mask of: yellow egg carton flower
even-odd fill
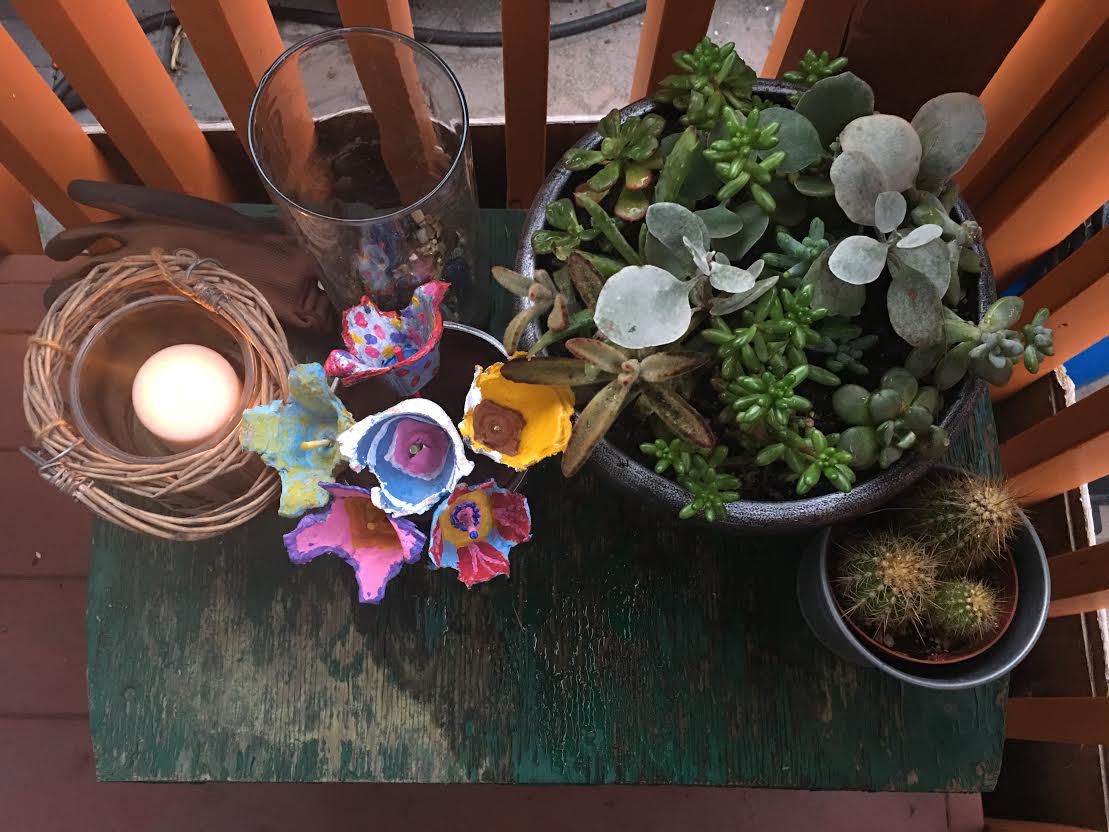
[[[572,430],[571,417],[574,411],[574,394],[569,386],[519,383],[502,377],[503,361],[484,368],[476,367],[473,381],[465,401],[463,421],[457,426],[469,448],[515,470],[523,470],[541,460],[562,452],[566,448]]]

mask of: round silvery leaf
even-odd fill
[[[829,315],[835,316],[852,317],[860,313],[866,298],[866,289],[864,285],[851,284],[839,279],[829,270],[828,263],[832,250],[826,248],[813,262],[803,280],[803,284],[813,286],[812,306],[826,308]]]
[[[727,255],[733,262],[741,259],[764,234],[769,224],[769,216],[752,201],[741,204],[734,211],[743,224],[737,233],[722,239],[714,239],[713,244],[715,249]]]
[[[820,159],[823,154],[823,144],[815,127],[806,117],[793,110],[781,107],[771,107],[761,111],[759,117],[759,126],[763,127],[773,122],[779,123],[778,144],[772,148],[759,152],[760,159],[774,152],[783,151],[787,156],[777,168],[777,173],[792,173],[802,170]]]
[[[847,124],[857,118],[874,113],[874,93],[869,85],[851,72],[844,73],[820,80],[801,96],[795,111],[806,117],[814,126],[824,147],[832,143]]]
[[[909,249],[924,245],[938,238],[942,235],[942,228],[938,225],[930,223],[919,226],[907,234],[896,243],[896,247],[902,249]]]
[[[943,308],[940,298],[924,276],[912,270],[906,270],[896,279],[891,281],[887,294],[887,309],[891,325],[899,336],[914,347],[924,347],[939,343],[943,337]]]
[[[663,269],[653,266],[627,266],[606,281],[598,297],[594,317],[598,330],[613,343],[628,349],[641,349],[668,344],[682,337],[688,329],[692,316],[689,300],[690,284],[679,280]]]
[[[883,190],[905,191],[913,187],[919,168],[922,152],[920,139],[910,123],[900,117],[879,113],[855,119],[844,128],[839,137],[840,146],[846,152],[859,152],[871,159],[882,173],[889,186]]]
[[[986,113],[978,97],[964,92],[954,92],[938,96],[924,103],[913,118],[911,124],[921,140],[922,154],[917,180],[923,190],[937,190],[962,168],[981,142],[987,127]]]
[[[713,263],[709,272],[709,281],[714,288],[720,291],[732,293],[746,292],[754,286],[757,277],[746,269],[734,266],[717,263]]]
[[[917,247],[905,249],[894,248],[890,254],[891,272],[895,281],[901,280],[903,271],[910,270],[922,276],[933,290],[937,298],[942,296],[946,293],[951,280],[951,257],[947,245],[940,239],[933,240]]]
[[[894,191],[887,191],[878,195],[874,206],[875,220],[875,227],[884,234],[888,234],[897,228],[905,218],[907,207],[906,199],[898,192]]]
[[[653,204],[647,209],[646,224],[649,232],[668,248],[681,250],[683,246],[683,237],[687,237],[696,242],[700,242],[703,248],[708,248],[711,238],[703,220],[688,209],[676,203],[662,202]]]
[[[865,285],[877,280],[885,266],[887,254],[887,245],[870,237],[858,235],[846,238],[836,245],[828,259],[828,267],[835,276],[841,280],[854,285]]]
[[[703,221],[712,239],[727,238],[739,232],[743,226],[743,220],[738,214],[729,209],[722,203],[711,208],[695,212],[695,215]]]
[[[874,225],[874,208],[878,195],[890,189],[882,172],[876,164],[865,154],[857,152],[844,152],[834,160],[829,174],[835,190],[835,199],[849,219],[857,224],[870,226]]]
[[[683,237],[682,242],[686,249],[691,255],[695,269],[702,274],[709,274],[712,261],[709,257],[709,252],[698,243],[696,243],[688,237]]]

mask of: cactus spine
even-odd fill
[[[990,633],[997,625],[999,614],[999,601],[997,592],[980,581],[961,579],[954,581],[941,583],[936,594],[934,605],[930,614],[930,623],[937,634],[961,641],[979,639]]]
[[[849,541],[844,545],[836,586],[848,615],[878,632],[895,632],[921,620],[929,608],[936,589],[938,561],[920,542],[910,537],[885,533],[876,533],[866,537]]]

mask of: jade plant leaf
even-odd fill
[[[835,246],[828,260],[828,267],[837,278],[850,284],[865,285],[877,280],[885,266],[887,254],[887,245],[870,237],[856,235],[845,239]]]
[[[896,247],[900,249],[909,249],[924,245],[938,238],[942,235],[943,231],[942,227],[936,224],[928,223],[914,229],[907,234],[896,243]]]
[[[689,301],[690,285],[676,278],[668,272],[655,266],[630,266],[623,269],[605,283],[598,298],[594,319],[600,332],[615,344],[630,349],[640,349],[668,344],[681,338],[688,329],[693,314]]]
[[[743,220],[741,216],[724,205],[720,204],[710,208],[694,212],[696,217],[701,219],[708,231],[709,235],[713,240],[730,237],[738,233],[743,228]]]
[[[780,107],[771,107],[761,111],[759,117],[760,128],[775,122],[780,125],[777,134],[778,142],[773,148],[759,152],[760,158],[782,150],[786,153],[786,158],[778,165],[776,172],[780,174],[794,173],[811,165],[824,155],[823,144],[815,127],[805,116],[791,109]]]
[[[985,134],[987,123],[985,111],[978,97],[964,92],[953,92],[937,96],[924,103],[913,118],[911,124],[921,140],[922,153],[917,182],[922,189],[933,191],[940,189],[967,161],[977,148]]]
[[[834,161],[830,170],[830,177],[835,189],[835,199],[844,212],[851,221],[861,225],[874,226],[874,210],[877,198],[881,193],[891,190],[882,171],[870,157],[860,152],[848,151],[839,155]]]
[[[855,119],[844,128],[839,137],[839,143],[844,152],[859,152],[868,157],[879,169],[888,186],[882,190],[904,191],[913,187],[918,171],[922,154],[921,142],[916,132],[908,121],[893,115],[879,113]]]
[[[817,131],[822,145],[826,147],[834,141],[846,125],[857,118],[871,114],[874,110],[874,93],[869,85],[851,72],[845,72],[838,75],[820,80],[801,96],[795,111],[808,119]]]
[[[905,198],[897,191],[886,191],[878,195],[875,204],[875,227],[884,234],[889,234],[900,226],[906,215],[907,205]]]
[[[835,316],[852,317],[860,313],[865,302],[866,296],[865,285],[851,284],[839,279],[831,271],[828,264],[833,249],[825,249],[813,262],[803,280],[803,284],[813,286],[812,306],[827,309],[828,315]]]
[[[907,269],[902,271],[891,281],[887,295],[887,311],[894,330],[900,337],[914,347],[926,347],[940,342],[943,337],[943,307],[931,283],[916,270]]]
[[[938,238],[927,243],[913,248],[894,248],[890,254],[891,272],[896,280],[900,278],[900,273],[906,269],[911,269],[927,280],[937,298],[942,297],[947,291],[951,278],[951,264],[950,253],[945,243]]]

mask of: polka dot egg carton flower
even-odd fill
[[[414,395],[433,378],[439,369],[439,347],[443,330],[441,303],[450,285],[441,281],[429,281],[415,290],[408,306],[398,312],[382,310],[367,297],[360,306],[352,307],[344,312],[342,337],[347,349],[332,351],[324,366],[329,376],[338,377],[346,387],[372,377],[384,376],[401,396]]]

